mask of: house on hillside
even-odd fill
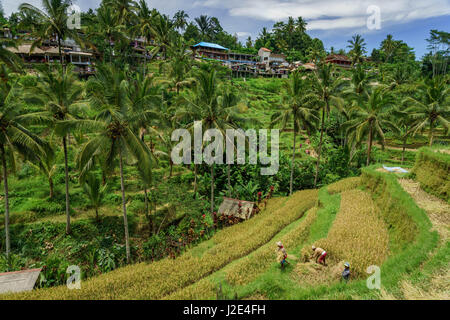
[[[336,54],[332,54],[332,55],[327,56],[325,60],[326,63],[331,63],[343,68],[351,68],[352,66],[352,62],[347,56],[343,55]]]
[[[265,63],[266,65],[266,69],[268,69],[273,66],[277,66],[281,65],[286,62],[286,56],[283,54],[276,54],[274,53],[269,49],[263,47],[258,51],[258,55],[260,58],[261,63]]]
[[[222,61],[224,62],[229,60],[229,55],[228,53],[229,49],[224,47],[217,44],[205,42],[201,42],[191,47],[193,51],[194,57],[198,57],[203,58],[217,60]]]

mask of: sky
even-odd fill
[[[356,33],[362,34],[366,41],[369,55],[373,48],[378,48],[387,34],[392,34],[395,40],[402,40],[415,49],[417,59],[421,58],[427,51],[427,44],[425,40],[429,35],[431,28],[449,32],[450,20],[450,0],[341,0],[146,0],[150,7],[156,8],[161,12],[171,16],[178,10],[185,10],[192,19],[202,14],[218,17],[224,29],[231,34],[236,34],[244,44],[249,35],[254,40],[264,26],[270,31],[274,23],[281,20],[286,21],[289,16],[297,17],[301,16],[308,22],[307,31],[312,37],[317,37],[323,41],[325,48],[346,49],[348,40]],[[101,0],[73,0],[84,12],[89,8],[97,8]],[[6,15],[16,10],[21,0],[0,0]],[[27,2],[38,6],[42,0],[28,0]]]

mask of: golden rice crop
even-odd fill
[[[350,262],[354,275],[360,275],[365,274],[366,268],[371,265],[376,265],[380,266],[385,259],[388,253],[388,247],[389,237],[386,225],[380,215],[378,209],[372,200],[369,194],[359,190],[353,190],[349,191],[344,191],[341,196],[341,204],[340,209],[326,239],[319,240],[315,245],[324,249],[328,252],[328,258],[333,262],[338,262],[344,260]]]
[[[258,275],[266,270],[270,265],[274,263],[276,244],[277,241],[281,241],[288,252],[288,258],[289,256],[289,248],[299,244],[306,240],[309,235],[309,230],[311,225],[317,217],[317,208],[311,208],[308,212],[304,220],[296,227],[281,238],[275,238],[267,244],[259,249],[254,253],[242,259],[227,270],[226,275],[226,280],[233,285],[242,285],[250,282],[257,278]]]
[[[318,195],[317,190],[304,190],[296,193],[285,202],[283,207],[279,205],[284,201],[276,198],[273,202],[277,205],[268,204],[268,208],[252,219],[222,230],[211,239],[216,245],[205,250],[200,256],[188,251],[176,259],[167,258],[150,264],[145,263],[124,267],[103,275],[83,281],[81,290],[69,290],[65,287],[44,289],[18,294],[3,296],[1,298],[16,299],[151,299],[159,299],[195,282],[220,269],[234,260],[241,258],[260,247],[269,241],[283,228],[301,217],[305,211],[314,206]]]
[[[331,194],[341,193],[341,192],[355,189],[359,186],[361,185],[361,178],[359,177],[349,177],[351,178],[346,178],[338,181],[332,184],[331,184],[327,187],[327,191]]]
[[[205,300],[209,299],[214,298],[217,292],[217,288],[213,282],[208,278],[204,278],[194,284],[177,291],[169,295],[162,298],[162,300]]]
[[[260,274],[266,270],[269,266],[275,262],[274,258],[275,256],[276,242],[282,241],[287,250],[291,247],[304,241],[309,236],[309,229],[311,225],[317,217],[317,208],[314,207],[307,212],[305,218],[296,227],[280,238],[275,237],[268,243],[257,250],[253,253],[241,259],[234,264],[226,268],[226,280],[233,285],[242,285],[251,282]],[[194,284],[189,286],[163,298],[169,300],[205,300],[214,297],[216,288],[207,277]]]

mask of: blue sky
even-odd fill
[[[428,0],[424,1],[408,0],[263,0],[147,0],[150,6],[156,8],[162,12],[171,15],[180,9],[184,10],[193,18],[202,14],[212,15],[219,18],[225,30],[233,34],[237,34],[242,42],[250,35],[254,40],[264,26],[270,30],[276,21],[285,20],[290,16],[302,16],[308,23],[308,34],[321,39],[328,50],[332,45],[335,49],[346,48],[348,41],[354,33],[362,33],[366,41],[369,53],[375,47],[379,47],[380,42],[389,34],[393,34],[394,39],[401,39],[415,49],[418,59],[426,53],[426,42],[430,29],[443,30],[449,32],[450,20],[450,0]],[[381,26],[379,30],[367,28],[367,21],[373,13],[379,10]],[[16,10],[21,0],[1,0],[6,15]],[[83,10],[97,7],[101,0],[73,0]],[[39,5],[40,0],[27,0],[30,4]],[[368,8],[373,8],[368,14]]]

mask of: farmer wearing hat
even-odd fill
[[[322,263],[325,267],[326,265],[326,261],[325,261],[327,254],[327,253],[324,249],[320,248],[316,248],[313,244],[312,248],[313,252],[313,258],[315,258],[316,263]]]
[[[348,281],[350,277],[350,265],[347,261],[344,265],[344,271],[342,273],[342,277],[345,282],[349,282]]]
[[[284,265],[289,262],[286,260],[287,256],[287,253],[282,243],[283,242],[279,242],[281,241],[277,242],[277,247],[278,247],[276,251],[277,255],[277,259],[280,264],[281,262],[281,267],[284,268]]]

